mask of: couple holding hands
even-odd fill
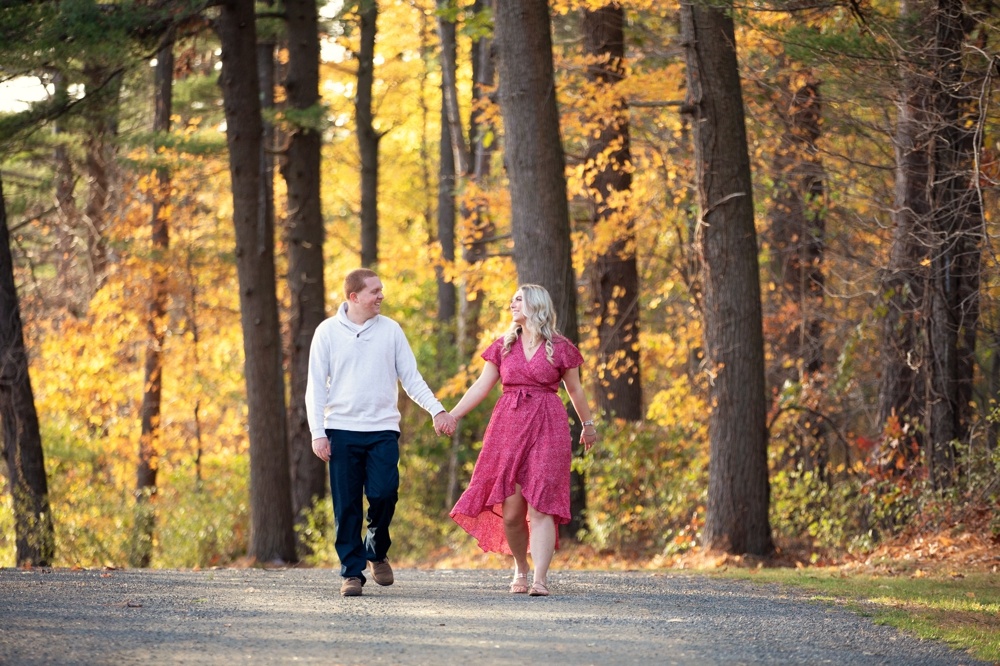
[[[548,596],[547,573],[558,539],[558,525],[570,522],[570,471],[572,448],[568,416],[557,391],[562,382],[584,427],[580,441],[588,451],[598,438],[580,379],[581,354],[569,340],[557,334],[553,302],[545,288],[535,285],[521,285],[510,302],[511,326],[481,354],[485,363],[481,374],[449,414],[439,402],[418,371],[414,355],[399,324],[380,314],[384,288],[376,272],[358,268],[347,275],[344,284],[345,303],[316,329],[310,351],[306,404],[314,454],[328,462],[336,527],[335,547],[341,563],[342,596],[361,596],[368,566],[376,583],[391,586],[394,577],[386,555],[391,544],[389,528],[398,498],[399,420],[397,382],[418,405],[432,414],[437,434],[453,435],[459,420],[479,404],[499,381],[504,391],[494,409],[470,483],[450,513],[452,518],[473,537],[484,551],[510,554],[515,561],[510,593]],[[530,587],[528,581],[529,534],[534,573]],[[367,528],[363,540],[364,498],[368,499]]]

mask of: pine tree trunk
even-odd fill
[[[956,443],[968,443],[971,412],[976,336],[979,320],[979,294],[981,253],[986,234],[982,206],[974,180],[977,176],[975,134],[979,130],[973,92],[968,82],[962,56],[967,20],[962,0],[938,0],[935,15],[936,20],[934,59],[937,75],[933,78],[935,115],[940,128],[936,134],[933,152],[933,178],[931,185],[930,273],[926,292],[928,377],[926,401],[928,461],[934,486],[939,489],[950,487],[957,481],[958,472]]]
[[[52,563],[55,547],[54,530],[48,495],[46,474],[37,413],[34,402],[18,298],[14,276],[5,200],[0,179],[0,356],[5,360],[0,369],[0,423],[3,433],[3,454],[8,470],[7,483],[12,495],[15,527],[16,561],[19,566],[47,566]]]
[[[455,150],[465,151],[464,144],[453,148],[451,116],[448,107],[453,98],[457,103],[457,91],[455,87],[457,50],[455,23],[441,16],[437,19],[440,38],[442,77],[440,90],[442,103],[439,151],[438,206],[437,237],[441,247],[442,259],[448,265],[454,264],[456,241],[456,210],[455,191],[457,183]],[[443,269],[436,269],[438,303],[438,321],[443,323],[454,322],[457,312],[457,293],[454,282],[444,280]],[[456,125],[458,120],[456,112]]]
[[[825,231],[823,201],[825,173],[818,155],[817,143],[821,130],[821,99],[818,81],[810,81],[791,94],[780,94],[775,106],[785,128],[774,162],[774,192],[771,213],[770,243],[772,250],[771,275],[780,289],[777,293],[781,303],[792,302],[797,322],[784,322],[788,334],[775,343],[780,353],[775,364],[786,369],[774,372],[774,386],[782,386],[786,381],[803,382],[823,366],[822,311],[824,275],[821,269]]]
[[[89,286],[91,296],[105,283],[108,261],[107,230],[113,192],[117,191],[116,184],[116,138],[118,134],[118,113],[122,80],[122,72],[113,72],[103,65],[87,65],[84,69],[89,93],[86,99],[88,103],[86,114],[89,125],[86,141],[85,159],[88,181],[87,198],[83,213],[84,228],[82,232],[87,244],[89,265]]]
[[[786,74],[773,89],[772,108],[783,129],[773,163],[773,192],[769,215],[770,279],[776,287],[765,303],[770,305],[770,311],[765,313],[765,329],[774,332],[770,337],[766,383],[781,401],[786,385],[798,386],[803,401],[822,393],[824,355],[823,326],[824,275],[822,268],[825,235],[824,196],[825,173],[817,144],[821,134],[822,107],[819,83],[810,76],[805,84],[794,90]],[[827,425],[809,413],[799,413],[796,423],[781,433],[792,442],[784,450],[785,464],[797,466],[826,477],[829,454],[823,435]]]
[[[896,163],[895,200],[893,207],[893,232],[888,265],[881,280],[880,299],[883,312],[880,334],[880,362],[878,401],[878,423],[883,429],[890,420],[919,423],[923,414],[924,365],[919,316],[924,290],[921,264],[927,256],[923,241],[930,208],[928,189],[932,129],[928,86],[922,63],[931,16],[925,12],[925,3],[904,1],[900,4],[900,16],[907,21],[915,21],[911,30],[911,42],[903,44],[907,52],[914,55],[914,62],[902,62],[897,124],[894,145]],[[916,457],[909,444],[890,437],[880,441],[879,462],[886,471],[895,470],[898,462],[907,468]]]
[[[504,123],[506,169],[510,185],[512,235],[519,282],[540,284],[548,290],[556,307],[558,328],[571,340],[577,341],[576,282],[571,259],[571,245],[564,156],[560,138],[558,107],[556,103],[548,6],[543,0],[515,0],[497,5],[495,13],[495,40],[498,57],[499,101]]]
[[[378,261],[378,238],[379,234],[377,202],[379,170],[379,145],[381,136],[374,127],[372,91],[374,80],[374,61],[378,11],[377,0],[360,0],[360,49],[358,55],[358,89],[356,99],[356,122],[361,164],[361,264],[365,267],[374,267]]]
[[[498,98],[504,125],[505,157],[511,200],[511,225],[514,244],[514,258],[520,284],[533,283],[545,287],[553,298],[560,332],[574,342],[578,342],[576,279],[572,265],[569,215],[565,175],[565,162],[560,136],[558,107],[556,102],[548,3],[543,0],[510,0],[496,5],[494,15],[499,89]],[[585,523],[586,496],[583,478],[575,472],[571,484],[571,509],[573,521],[561,529],[564,538],[573,539]],[[573,441],[579,440],[579,424],[574,421]]]
[[[449,158],[453,165],[454,179],[450,185],[453,189],[462,181],[471,182],[475,190],[487,188],[491,172],[491,164],[495,143],[486,140],[487,133],[495,130],[483,118],[483,112],[476,106],[484,90],[495,85],[495,73],[490,39],[483,37],[473,41],[471,52],[473,78],[472,97],[467,148],[466,136],[461,125],[456,81],[457,51],[455,28],[440,16],[439,29],[442,45],[442,124],[442,144],[447,140],[448,146],[442,146],[442,169]],[[488,244],[493,242],[494,226],[485,204],[472,197],[466,196],[461,199],[459,218],[464,222],[457,226],[454,236],[462,243],[462,260],[470,267],[456,290],[457,313],[455,342],[460,360],[470,359],[476,350],[480,329],[480,319],[484,297],[479,278],[479,264],[488,257]],[[458,496],[460,455],[478,436],[459,429],[453,436],[450,449],[445,498],[449,510]],[[474,15],[484,11],[483,1],[476,0],[470,9]],[[439,7],[447,7],[447,0],[439,0]]]
[[[322,136],[317,128],[299,127],[292,130],[281,171],[287,186],[287,206],[288,283],[290,296],[290,379],[289,440],[293,509],[296,521],[302,521],[305,512],[327,496],[327,466],[312,451],[312,439],[305,412],[305,391],[308,367],[308,356],[315,328],[325,319],[324,232],[321,205],[321,154]],[[319,58],[318,13],[316,0],[286,0],[288,57],[287,73],[284,82],[288,107],[297,110],[315,109],[319,103]]]
[[[55,200],[59,215],[59,224],[57,232],[55,265],[58,277],[59,295],[56,307],[61,307],[76,317],[83,317],[90,300],[91,287],[88,279],[83,279],[75,245],[81,229],[81,212],[77,205],[75,191],[78,178],[67,142],[61,138],[70,134],[63,119],[57,119],[52,123],[54,144],[53,156],[55,172],[54,177]],[[65,97],[69,94],[67,77],[58,70],[52,76],[53,97]]]
[[[462,258],[470,268],[460,288],[457,338],[460,358],[468,358],[475,350],[480,332],[480,321],[484,296],[478,273],[480,263],[488,258],[490,244],[495,243],[495,224],[485,201],[466,198],[462,201],[460,218],[466,221],[461,227]],[[471,148],[465,167],[472,172],[462,172],[462,162],[456,162],[456,171],[470,178],[478,190],[489,189],[492,173],[492,162],[497,143],[488,140],[487,136],[498,131],[484,116],[477,104],[486,89],[492,89],[496,83],[496,71],[491,40],[484,37],[475,41],[471,52],[473,77],[472,106],[468,135]],[[473,12],[485,11],[480,0],[475,0]]]
[[[152,274],[146,324],[149,339],[146,351],[143,395],[141,409],[141,431],[135,495],[136,501],[133,541],[129,557],[131,567],[147,567],[151,564],[153,539],[155,527],[155,498],[157,491],[158,458],[160,450],[163,349],[167,324],[166,310],[169,291],[168,283],[169,275],[169,223],[166,213],[170,204],[171,176],[168,167],[160,167],[155,172],[156,186],[153,198],[151,226],[152,262]],[[172,40],[157,52],[157,62],[154,76],[155,106],[153,129],[158,136],[169,134],[171,123],[174,61]]]
[[[598,406],[606,414],[633,421],[642,420],[643,413],[639,347],[639,285],[634,228],[630,212],[626,209],[627,220],[616,241],[597,257],[593,277],[599,344]],[[593,219],[595,226],[614,222],[624,211],[614,203],[630,192],[632,179],[630,169],[631,158],[628,113],[623,99],[602,119],[596,119],[601,125],[599,136],[592,141],[587,157],[591,189],[595,192]],[[586,55],[596,60],[587,69],[588,79],[595,84],[613,86],[625,77],[624,9],[619,4],[609,4],[596,11],[585,11],[583,19],[584,49]]]
[[[703,316],[707,366],[710,374],[709,461],[709,490],[703,540],[705,547],[734,553],[767,554],[774,550],[768,516],[769,502],[766,408],[761,302],[751,178],[733,22],[725,8],[682,3],[682,39],[686,52],[689,105],[694,115],[695,156],[700,216],[697,239],[702,259]]]
[[[233,212],[236,237],[236,255],[244,347],[249,422],[251,530],[249,556],[261,562],[296,560],[287,451],[287,436],[282,355],[277,303],[274,258],[274,227],[261,228],[260,199],[260,160],[263,131],[256,60],[256,37],[253,0],[227,0],[220,5],[221,11],[217,25],[222,47],[222,73],[220,79],[223,92],[233,196]]]

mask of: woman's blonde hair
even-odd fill
[[[525,284],[520,286],[518,290],[522,295],[522,312],[525,316],[525,323],[526,327],[544,338],[546,357],[550,364],[553,362],[554,347],[553,342],[558,333],[556,326],[556,314],[554,304],[549,293],[544,287],[534,284]],[[522,325],[513,322],[504,335],[503,353],[508,354],[514,342],[522,332]]]

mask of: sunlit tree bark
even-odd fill
[[[702,306],[707,367],[710,376],[709,457],[709,482],[706,520],[702,535],[705,547],[735,553],[769,554],[774,549],[768,515],[769,507],[766,406],[761,300],[751,177],[733,21],[725,7],[686,3],[681,4],[682,38],[686,54],[689,106],[694,116],[694,142],[699,213],[697,239],[702,261]]]
[[[494,7],[495,40],[499,89],[498,98],[504,125],[505,164],[510,185],[511,205],[511,227],[514,244],[514,257],[519,283],[540,284],[548,290],[555,304],[558,328],[569,340],[578,341],[576,280],[572,264],[570,226],[565,173],[565,160],[560,138],[559,115],[555,92],[548,4],[543,0],[505,0]],[[582,476],[574,473],[571,489],[571,507],[573,522],[561,528],[564,538],[574,538],[585,523],[586,497]],[[579,423],[574,423],[574,441],[578,441]]]
[[[539,0],[519,0],[497,4],[495,8],[495,40],[498,59],[499,103],[504,122],[505,160],[511,195],[511,224],[514,243],[514,257],[520,282],[541,284],[550,292],[556,307],[559,328],[569,339],[577,340],[576,283],[572,265],[569,215],[566,191],[565,160],[560,139],[559,117],[555,94],[548,4]]]

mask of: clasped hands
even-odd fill
[[[445,410],[434,416],[434,426],[436,434],[440,435],[444,434],[449,436],[453,434],[457,428],[457,419]],[[331,449],[329,439],[325,437],[312,440],[312,449],[315,455],[324,461],[329,462],[331,455]]]
[[[457,419],[447,411],[443,411],[435,415],[433,419],[435,434],[452,436],[457,428]]]

